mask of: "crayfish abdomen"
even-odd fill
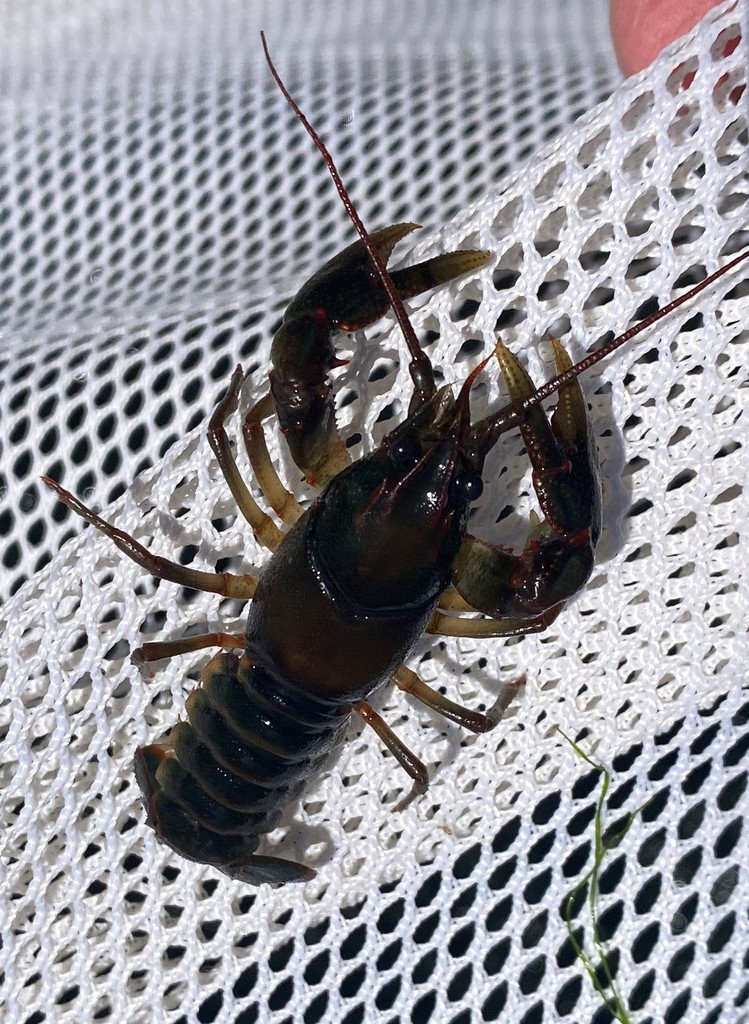
[[[148,822],[170,846],[187,858],[216,865],[231,877],[251,883],[301,881],[312,877],[315,872],[299,864],[278,858],[256,856],[259,837],[276,827],[284,807],[294,800],[324,764],[349,720],[327,701],[318,700],[254,665],[247,654],[222,653],[211,659],[202,672],[202,685],[187,698],[188,722],[179,722],[173,729],[168,743],[139,748],[136,754],[136,772],[148,812]]]

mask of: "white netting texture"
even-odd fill
[[[379,710],[433,771],[430,793],[399,814],[391,811],[408,785],[372,734],[357,732],[268,843],[319,870],[307,886],[254,890],[171,854],[146,827],[132,770],[135,746],[160,739],[179,717],[205,655],[172,659],[146,680],[128,656],[142,642],[241,622],[241,606],[153,580],[39,492],[36,477],[45,470],[100,506],[120,495],[106,514],[155,550],[202,568],[260,567],[265,556],[235,512],[204,438],[204,420],[238,359],[257,370],[244,400],[262,393],[272,327],[305,275],[353,237],[325,174],[260,63],[256,32],[262,22],[289,84],[331,145],[371,227],[406,218],[439,224],[408,258],[467,245],[496,252],[492,266],[414,303],[414,325],[446,382],[459,382],[491,347],[497,327],[539,382],[552,374],[545,334],[558,333],[576,357],[663,303],[749,245],[748,2],[722,6],[643,75],[616,88],[602,2],[537,3],[463,6],[410,5],[405,22],[379,3],[300,14],[280,4],[267,14],[242,3],[129,5],[50,6],[6,23],[0,113],[0,264],[3,581],[0,723],[0,1006],[12,1024],[75,1020],[271,1022],[610,1021],[574,953],[561,915],[564,900],[591,865],[597,778],[570,749],[559,728],[613,768],[609,821],[649,801],[604,869],[600,907],[619,987],[635,1021],[738,1022],[749,1014],[749,885],[745,830],[749,749],[746,400],[749,293],[745,268],[717,284],[586,378],[605,485],[605,522],[597,568],[588,587],[545,634],[511,641],[424,641],[410,662],[427,681],[472,707],[490,701],[500,682],[525,670],[529,684],[493,734],[472,738],[401,696],[386,692]],[[411,389],[398,333],[381,326],[341,350],[352,358],[338,377],[341,427],[361,453],[403,414]],[[534,501],[521,442],[509,436],[492,455],[471,530],[498,543],[517,542]],[[475,392],[475,414],[504,400],[499,382],[487,370]],[[276,438],[271,450],[298,496],[305,491]],[[589,942],[591,924],[581,909],[578,933]]]

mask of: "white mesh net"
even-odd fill
[[[603,467],[606,531],[590,585],[546,634],[509,641],[424,641],[411,662],[425,679],[471,707],[490,701],[500,682],[527,671],[526,689],[495,734],[471,738],[398,694],[385,694],[382,714],[434,772],[430,793],[400,814],[391,812],[408,783],[371,734],[357,732],[267,845],[318,868],[307,886],[254,890],[171,854],[146,827],[132,771],[135,746],[160,739],[179,717],[205,655],[174,659],[146,680],[128,656],[141,642],[242,622],[239,605],[154,581],[39,492],[38,473],[49,472],[88,500],[105,504],[150,465],[107,514],[155,550],[202,567],[260,566],[265,557],[235,512],[204,439],[204,421],[238,359],[258,370],[245,401],[263,390],[272,326],[304,277],[353,236],[324,172],[261,65],[257,30],[264,24],[280,70],[332,148],[369,226],[410,218],[440,224],[410,256],[476,244],[498,254],[495,265],[415,303],[414,324],[446,382],[459,382],[491,346],[497,327],[540,382],[552,374],[545,335],[553,330],[577,356],[695,282],[748,244],[747,0],[719,8],[645,74],[617,88],[602,4],[536,2],[465,9],[410,4],[407,19],[376,3],[321,11],[302,24],[293,4],[266,14],[240,3],[173,5],[50,6],[5,22],[0,119],[0,263],[3,581],[2,631],[0,1000],[7,1020],[248,1021],[606,1021],[611,1019],[576,958],[563,920],[563,901],[591,866],[597,776],[572,752],[559,727],[613,769],[610,821],[650,801],[604,866],[600,910],[618,986],[635,1020],[738,1022],[749,1012],[745,815],[749,724],[746,557],[746,398],[749,297],[746,271],[725,278],[585,380]],[[403,412],[411,389],[398,334],[378,325],[339,377],[340,425],[366,451]],[[517,541],[533,499],[521,443],[510,437],[493,454],[471,530],[493,541]],[[474,394],[476,413],[503,400],[488,372]],[[283,473],[300,496],[299,476],[274,441]],[[590,922],[581,909],[576,934],[590,944]]]

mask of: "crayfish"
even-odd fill
[[[266,58],[279,87],[321,152],[361,238],[323,266],[295,295],[272,342],[270,390],[246,415],[242,432],[257,482],[287,533],[256,503],[237,466],[224,424],[237,407],[244,374],[239,366],[209,423],[208,439],[239,509],[271,556],[260,577],[196,571],[155,555],[46,477],[61,499],[154,576],[196,589],[251,601],[245,634],[212,633],[183,640],[146,644],[133,656],[148,662],[209,646],[229,648],[207,662],[200,685],[187,700],[187,720],[176,723],[167,741],[136,750],[136,772],[150,824],[161,839],[186,858],[213,865],[235,879],[256,884],[309,880],[316,872],[301,863],[256,853],[261,837],[275,828],[284,809],[322,768],[356,712],[375,732],[411,777],[416,795],[429,783],[425,765],[400,741],[369,701],[389,680],[436,712],[479,734],[497,726],[518,684],[508,684],[485,713],[465,708],[430,687],[403,664],[425,630],[436,635],[509,636],[545,630],[590,577],[601,526],[601,503],[596,452],[578,376],[749,256],[746,251],[690,291],[573,366],[559,340],[551,339],[558,376],[538,389],[516,357],[499,341],[494,352],[511,399],[503,408],[471,423],[468,395],[487,358],[472,371],[455,397],[450,387],[437,388],[432,367],[407,318],[401,301],[489,263],[493,255],[476,249],[446,253],[390,274],[385,267],[394,245],[417,225],[397,224],[369,234],[359,220],[328,151],[288,93],[272,63],[263,36]],[[330,372],[338,363],[332,341],[335,332],[354,332],[374,323],[392,309],[405,335],[413,390],[407,417],[370,453],[353,464],[337,431]],[[524,550],[518,554],[475,538],[466,531],[470,508],[481,492],[484,461],[501,434],[518,429],[533,470],[533,483],[543,517],[532,523]],[[266,445],[263,423],[274,411],[295,463],[320,494],[305,512],[279,479]],[[557,392],[557,407],[549,420],[540,402]],[[479,619],[444,612],[482,612]]]

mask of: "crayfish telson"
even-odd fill
[[[261,837],[276,827],[283,809],[322,767],[355,711],[371,726],[413,779],[415,792],[423,792],[429,782],[425,767],[370,706],[369,697],[389,680],[446,717],[479,734],[496,727],[515,689],[510,683],[486,713],[469,710],[433,690],[402,664],[424,631],[453,635],[502,636],[540,631],[553,621],[591,574],[600,527],[600,498],[596,455],[578,375],[749,257],[746,251],[684,295],[574,366],[557,340],[551,339],[558,375],[539,389],[500,341],[495,352],[511,401],[498,411],[471,424],[468,395],[487,358],[469,376],[455,398],[449,387],[437,388],[430,360],[420,347],[400,301],[491,262],[491,253],[469,250],[447,253],[389,275],[385,267],[393,246],[416,225],[400,224],[367,234],[323,144],[289,96],[273,66],[263,37],[266,59],[282,91],[322,153],[361,239],[326,264],[296,293],[272,342],[270,392],[245,416],[243,433],[253,471],[269,505],[289,530],[284,533],[256,503],[239,472],[224,426],[237,407],[243,373],[239,366],[209,423],[209,440],[240,511],[272,554],[260,577],[196,571],[149,553],[137,540],[102,519],[52,480],[44,478],[64,503],[108,536],[123,552],[155,576],[197,589],[252,601],[245,634],[212,633],[173,642],[145,644],[134,656],[146,662],[214,645],[237,650],[212,657],[187,703],[188,720],[174,726],[168,741],[136,750],[136,769],[150,823],[159,837],[185,857],[217,866],[231,877],[252,883],[302,881],[315,875],[307,865],[256,853]],[[337,431],[329,372],[338,363],[331,339],[337,331],[356,331],[375,322],[392,308],[406,337],[414,389],[407,417],[371,454],[352,464]],[[517,427],[524,441],[543,518],[534,522],[521,555],[481,541],[466,532],[470,505],[481,494],[484,459],[501,434]],[[321,494],[304,512],[279,479],[265,444],[263,421],[275,411],[295,463]],[[557,391],[559,402],[549,422],[539,403]],[[482,612],[482,619],[445,615],[445,611]]]

